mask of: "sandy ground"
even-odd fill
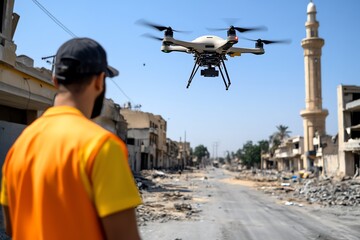
[[[314,204],[309,204],[301,200],[289,198],[286,194],[277,194],[267,193],[264,189],[276,187],[277,182],[257,182],[235,179],[236,173],[220,169],[209,169],[191,172],[185,172],[181,175],[164,173],[168,176],[153,181],[157,183],[155,187],[150,190],[142,191],[144,199],[143,212],[138,212],[139,220],[139,227],[144,240],[161,239],[214,239],[219,240],[230,239],[263,239],[267,236],[271,239],[295,239],[325,239],[329,240],[348,239],[358,239],[360,228],[360,209],[348,207],[324,207]],[[190,205],[192,210],[175,208],[174,204],[181,204]],[[152,211],[152,216],[144,221],[144,214]],[[159,203],[158,208],[148,207],[155,202]],[[175,190],[177,197],[169,198]],[[155,215],[161,211],[162,215]],[[166,191],[169,195],[163,195]]]
[[[155,221],[166,222],[170,220],[191,220],[198,219],[201,213],[201,209],[195,207],[199,205],[211,201],[211,194],[201,196],[197,192],[200,185],[199,182],[204,183],[209,176],[209,169],[201,170],[186,171],[181,174],[164,172],[167,177],[159,178],[151,178],[152,170],[144,174],[149,179],[156,184],[154,186],[146,190],[141,191],[144,203],[139,212],[140,224],[146,224],[147,221]],[[218,180],[219,182],[231,185],[238,185],[248,187],[263,193],[273,199],[276,203],[281,205],[288,204],[302,207],[305,206],[311,208],[315,212],[321,212],[321,214],[338,216],[351,221],[356,220],[360,215],[360,207],[334,206],[336,207],[324,207],[317,204],[311,204],[304,200],[290,196],[283,191],[278,192],[271,190],[279,186],[279,182],[257,182],[253,181],[236,179],[238,173],[225,170],[221,170],[224,177]],[[180,210],[175,208],[173,204],[185,204],[193,206],[191,210],[185,208]],[[144,213],[150,213],[154,216],[145,220],[141,218]],[[205,185],[205,188],[211,189],[211,184]],[[159,212],[161,212],[159,217]]]

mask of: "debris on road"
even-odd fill
[[[324,206],[334,206],[338,205],[345,206],[360,206],[360,179],[357,175],[353,177],[345,177],[341,178],[331,177],[321,177],[317,178],[310,174],[304,174],[304,172],[298,177],[290,172],[279,172],[275,170],[241,170],[235,178],[238,179],[257,182],[258,189],[264,191],[265,193],[277,196],[280,200],[288,198],[301,202],[306,202],[310,204],[318,204]],[[306,175],[306,179],[302,178]]]
[[[205,181],[207,178],[199,174],[193,173],[189,170],[182,171],[182,175],[176,171],[170,172],[166,172],[155,170],[143,170],[140,174],[136,174],[135,179],[136,181],[143,199],[143,204],[137,207],[136,211],[138,217],[139,225],[146,225],[146,222],[158,222],[163,223],[172,220],[180,221],[183,220],[196,220],[200,211],[199,207],[192,195],[192,188],[196,187],[195,180],[200,181]]]

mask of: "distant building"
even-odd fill
[[[304,141],[303,137],[299,136],[294,136],[296,137],[292,137],[284,139],[279,146],[275,151],[274,156],[272,157],[276,162],[277,169],[281,171],[297,171],[303,169],[303,167],[301,159],[304,152]]]
[[[127,129],[127,123],[123,116],[120,113],[120,106],[117,104],[111,99],[104,99],[103,107],[100,116],[94,119],[94,121],[106,129],[118,136],[125,142],[126,142]]]
[[[174,141],[177,144],[178,148],[178,153],[177,157],[178,161],[178,167],[183,168],[192,164],[191,148],[190,143],[191,142],[184,142],[180,140],[179,142]]]
[[[338,169],[340,175],[345,175],[352,176],[356,173],[356,169],[360,167],[360,86],[352,86],[340,85],[337,90],[338,98],[338,134],[337,139],[333,139],[338,141],[339,150],[338,153],[338,161],[337,165]]]
[[[124,108],[119,111],[124,117],[128,124],[128,139],[133,139],[134,143],[138,140],[140,140],[141,148],[141,169],[162,168],[165,166],[165,159],[167,155],[167,145],[166,136],[167,122],[159,115],[153,115],[155,114],[140,111],[136,111],[129,108]]]
[[[179,154],[179,147],[177,143],[169,138],[167,138],[167,156],[165,162],[165,168],[176,168],[180,167],[181,163],[178,158]]]

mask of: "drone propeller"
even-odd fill
[[[176,30],[172,29],[169,25],[168,27],[152,23],[147,21],[143,19],[139,19],[141,20],[136,21],[137,24],[153,28],[157,29],[159,31],[165,31],[167,30],[175,32],[185,33],[189,33],[189,31],[184,31]]]
[[[220,31],[231,30],[235,30],[241,33],[251,31],[265,31],[268,29],[264,26],[254,27],[250,28],[236,27],[232,25],[228,28],[208,28],[208,30],[213,31]]]
[[[250,41],[254,41],[258,43],[269,44],[277,44],[275,43],[290,44],[291,42],[291,40],[290,39],[280,40],[272,40],[256,39],[251,39],[243,37],[240,38],[242,38]]]
[[[143,37],[145,37],[157,40],[162,41],[163,41],[163,38],[158,37],[147,33],[146,34],[142,34]]]

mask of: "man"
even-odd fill
[[[42,116],[24,130],[9,151],[3,166],[3,176],[1,194],[1,202],[4,214],[6,232],[15,239],[87,239],[140,239],[136,222],[135,207],[142,203],[127,161],[128,152],[124,143],[117,137],[94,123],[90,119],[100,115],[105,92],[105,77],[115,77],[119,71],[107,65],[106,52],[96,41],[88,38],[76,38],[68,41],[59,48],[56,56],[54,82],[58,90],[54,103],[54,107],[49,108]]]

